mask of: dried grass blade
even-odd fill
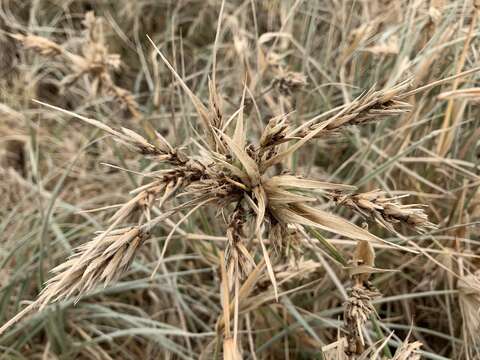
[[[265,263],[267,267],[267,271],[271,282],[273,287],[274,292],[276,301],[278,302],[278,289],[274,271],[270,259],[269,255],[264,243],[262,236],[260,232],[257,233],[257,238],[258,238],[261,245],[263,255]]]
[[[208,136],[210,146],[215,146],[214,135],[209,119],[209,115],[208,110],[203,104],[200,100],[190,89],[186,84],[182,78],[176,71],[150,37],[146,35],[148,39],[162,60],[168,68],[172,73],[191,100],[205,127],[204,131],[205,130]]]
[[[326,239],[315,229],[311,227],[306,226],[308,232],[312,234],[320,243],[323,246],[327,253],[345,267],[349,264],[347,261],[334,245],[333,245]]]
[[[245,83],[241,101],[240,108],[241,109],[237,117],[236,127],[235,128],[233,136],[233,141],[237,144],[239,148],[244,148],[245,146],[246,138],[245,140],[244,118],[244,106],[246,90],[246,85]]]
[[[357,187],[349,185],[343,184],[339,184],[328,182],[319,181],[315,180],[305,179],[291,175],[278,175],[270,178],[265,181],[265,186],[275,186],[297,188],[301,189],[324,190],[349,190],[353,191],[357,189]]]
[[[117,131],[111,128],[100,121],[88,118],[71,111],[52,105],[43,102],[32,98],[32,101],[39,104],[44,106],[61,112],[81,120],[87,123],[105,131],[123,140],[128,142],[128,137]]]
[[[260,174],[256,163],[246,152],[246,151],[241,148],[227,135],[223,133],[221,135],[231,151],[236,156],[243,166],[251,181],[253,187],[260,183]]]

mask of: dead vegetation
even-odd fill
[[[0,186],[5,200],[1,208],[2,274],[0,345],[5,358],[79,358],[284,359],[305,358],[344,359],[476,359],[480,354],[480,289],[478,275],[479,177],[477,95],[477,11],[474,3],[455,1],[384,2],[328,1],[324,4],[304,1],[169,1],[156,5],[146,1],[95,4],[73,1],[58,7],[41,0],[20,4],[8,0],[0,5],[1,42],[10,53],[6,66],[13,68],[0,82],[1,149]]]

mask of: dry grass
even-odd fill
[[[480,356],[479,213],[478,88],[477,9],[471,1],[325,1],[165,1],[71,2],[27,1],[23,3],[7,0],[0,4],[0,73],[0,135],[1,235],[0,358],[167,359],[474,359]]]

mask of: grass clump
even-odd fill
[[[34,2],[24,6],[7,2],[0,13],[4,28],[1,40],[16,47],[18,62],[2,81],[0,112],[5,119],[1,174],[7,200],[2,208],[2,271],[6,280],[2,283],[0,340],[6,356],[85,358],[259,358],[393,359],[442,358],[474,359],[479,353],[476,273],[478,265],[478,174],[475,85],[478,69],[474,50],[477,11],[473,4],[434,2],[427,4],[339,1],[320,7],[315,2],[289,1],[152,3],[123,1],[85,6],[75,0],[60,9]],[[32,299],[25,307],[19,301]]]

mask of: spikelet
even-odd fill
[[[38,306],[42,308],[50,303],[60,301],[75,296],[77,302],[81,296],[100,284],[107,286],[112,280],[117,279],[126,271],[133,260],[138,250],[147,238],[147,234],[138,227],[133,227],[113,231],[107,234],[101,233],[92,240],[78,247],[69,259],[52,270],[55,275],[47,281],[46,285],[37,299]]]
[[[126,272],[133,260],[138,250],[149,236],[145,230],[137,226],[101,233],[93,239],[75,249],[73,254],[69,259],[52,270],[54,276],[48,280],[37,299],[0,327],[0,335],[35,309],[42,309],[51,303],[75,297],[75,302],[79,301],[82,296],[101,284],[105,286]]]
[[[437,227],[428,220],[428,216],[421,207],[423,205],[403,205],[398,202],[396,198],[388,198],[385,192],[378,190],[374,190],[369,192],[344,195],[338,194],[333,194],[334,201],[338,204],[346,206],[356,211],[364,217],[373,219],[382,226],[390,231],[395,232],[393,225],[401,223],[405,224],[418,232],[424,233]]]
[[[294,92],[303,87],[307,84],[307,79],[305,75],[299,72],[287,71],[281,70],[274,80],[273,86],[277,88],[280,93],[287,96],[291,96]]]
[[[371,287],[368,281],[370,274],[368,270],[374,266],[375,254],[372,246],[366,240],[359,240],[353,258],[353,266],[359,269],[365,268],[366,270],[355,271],[355,275],[352,276],[355,282],[354,286],[349,291],[349,296],[345,304],[344,318],[345,326],[347,333],[347,354],[361,354],[365,349],[365,343],[363,335],[363,328],[372,315],[378,316],[375,309],[372,304],[371,300],[381,295],[377,289]]]
[[[421,356],[418,352],[419,348],[423,345],[420,341],[409,342],[407,338],[401,345],[397,350],[392,358],[392,360],[420,360]]]
[[[345,328],[347,332],[348,350],[347,350],[349,354],[361,354],[365,348],[365,341],[363,335],[363,328],[372,315],[378,316],[371,302],[376,297],[380,296],[379,292],[375,290],[371,290],[367,289],[362,286],[355,286],[350,291],[349,297],[344,305],[345,309],[344,314]]]
[[[57,44],[43,37],[30,34],[24,35],[19,34],[15,34],[11,36],[17,40],[21,42],[23,46],[27,49],[31,49],[39,53],[44,56],[56,56],[64,53],[64,49]]]
[[[321,122],[311,121],[302,127],[302,131],[295,135],[305,137],[310,133],[323,126],[325,127],[324,131],[318,133],[315,137],[323,137],[331,134],[350,126],[361,125],[380,120],[386,117],[401,115],[411,110],[411,105],[404,101],[404,96],[410,86],[411,81],[407,80],[388,89],[378,90],[370,89],[348,104],[343,107],[339,116],[335,116],[333,120],[328,120]]]

